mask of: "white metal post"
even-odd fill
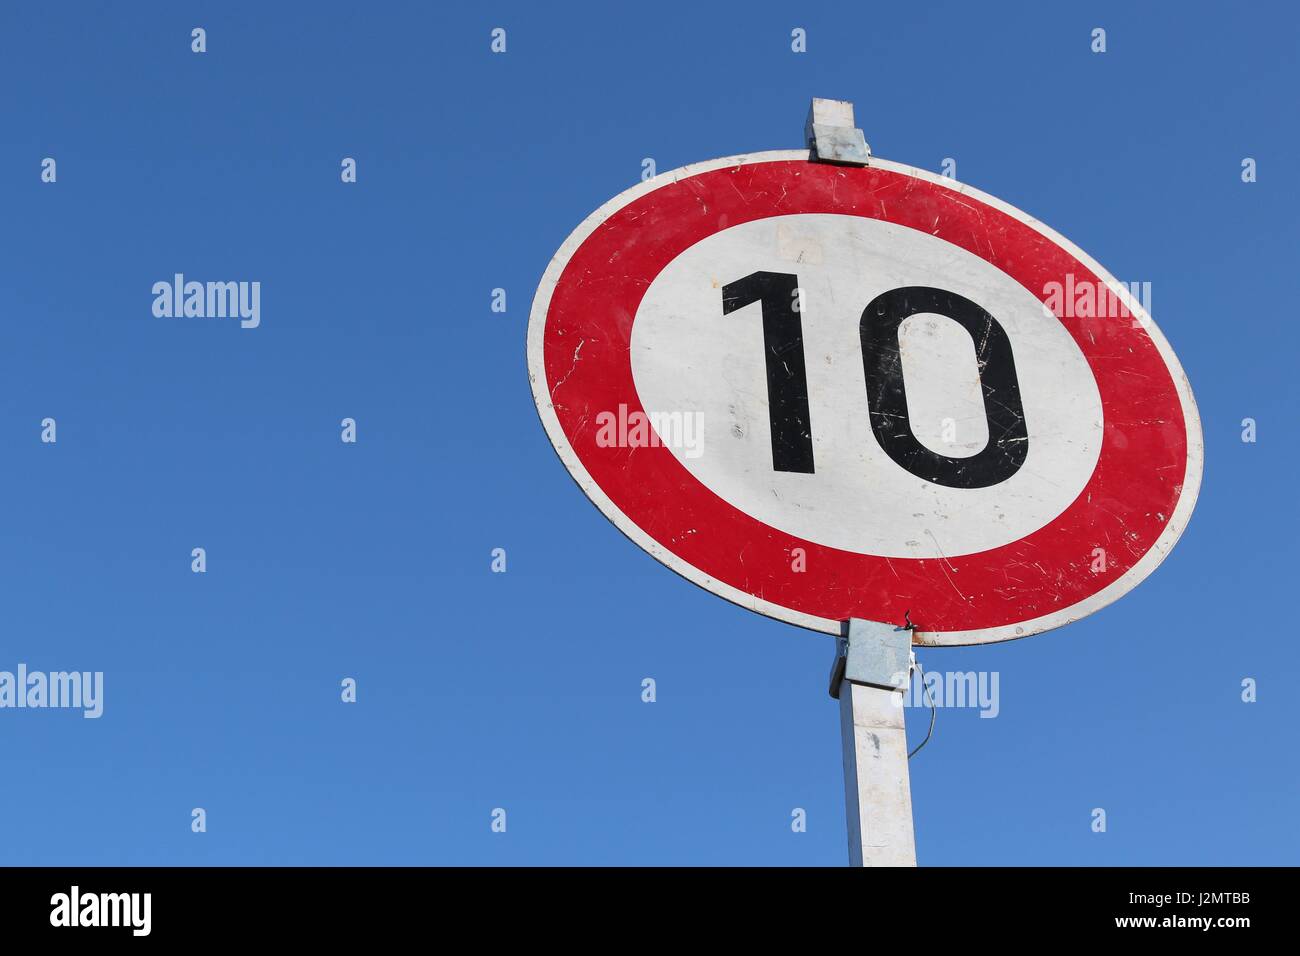
[[[855,620],[848,622],[846,637],[841,638],[831,680],[831,694],[839,698],[844,770],[850,866],[916,866],[916,861],[903,700],[910,673],[911,631],[875,622]]]

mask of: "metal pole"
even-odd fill
[[[844,636],[839,639],[830,685],[831,696],[840,700],[849,853],[851,866],[916,866],[916,861],[902,692],[908,687],[911,665],[911,631],[880,623],[855,619],[847,621]],[[856,127],[852,102],[813,98],[805,126],[805,136],[813,161],[862,166],[869,165],[871,153],[862,130]]]
[[[839,699],[843,754],[850,866],[916,866],[916,861],[903,700],[911,669],[911,631],[884,624],[857,619],[847,622],[845,637],[840,638],[831,676],[831,696]]]

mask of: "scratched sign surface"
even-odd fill
[[[1082,617],[1123,595],[1154,570],[1183,532],[1199,489],[1203,444],[1192,392],[1173,352],[1136,297],[1072,244],[1009,205],[948,179],[879,159],[861,168],[810,162],[804,150],[719,159],[662,175],[616,197],[587,219],[566,241],[542,278],[529,321],[528,360],[535,401],[548,437],[584,493],[635,543],[690,580],[753,611],[832,634],[850,617],[916,626],[917,644],[974,644],[1026,637]]]

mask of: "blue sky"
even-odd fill
[[[61,710],[0,710],[0,864],[844,864],[838,713],[825,691],[831,639],[749,614],[690,585],[635,548],[586,501],[552,453],[532,405],[523,355],[531,295],[554,249],[593,208],[638,181],[646,156],[660,169],[751,150],[798,147],[810,96],[849,98],[876,154],[934,170],[952,156],[958,177],[1043,219],[1124,280],[1152,282],[1152,312],[1188,371],[1204,423],[1207,467],[1198,510],[1172,558],[1126,599],[1073,626],[1009,645],[921,652],[927,670],[998,670],[1002,711],[940,710],[936,736],[911,764],[919,861],[925,864],[1280,864],[1298,862],[1294,593],[1297,239],[1294,11],[1281,4],[840,4],[488,5],[177,3],[4,5],[0,23],[0,448],[5,449],[0,669],[104,671],[106,705],[99,721]],[[175,274],[262,282],[261,325],[154,318],[150,286]],[[357,158],[358,183],[340,183],[342,157]],[[340,702],[339,681],[357,679],[358,703]],[[507,53],[488,51],[493,27],[507,29]],[[341,418],[357,420],[358,442],[340,442]],[[1090,52],[1092,28],[1107,29],[1107,53]],[[40,182],[42,158],[57,159],[57,183]],[[495,547],[507,549],[508,573],[489,572]],[[191,53],[190,29],[202,26],[209,52]],[[1258,182],[1241,182],[1242,158],[1258,160]],[[39,440],[44,417],[57,419],[57,444]],[[790,52],[793,28],[807,30],[808,53]],[[193,547],[207,550],[207,573],[190,572]],[[207,810],[207,833],[190,832],[193,807]],[[1107,833],[1091,832],[1092,808],[1107,809]],[[1258,421],[1258,442],[1241,442],[1242,418]],[[1245,677],[1258,680],[1258,703],[1240,701]],[[791,809],[807,810],[807,833],[791,832]],[[490,832],[495,807],[507,809],[507,833]],[[658,702],[640,701],[645,676],[657,680]],[[507,312],[489,310],[495,287],[507,289]]]

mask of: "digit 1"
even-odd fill
[[[762,314],[773,467],[777,471],[814,474],[814,463],[801,318],[796,298],[799,294],[797,275],[759,271],[724,286],[722,290],[724,315],[760,301],[762,305]]]

